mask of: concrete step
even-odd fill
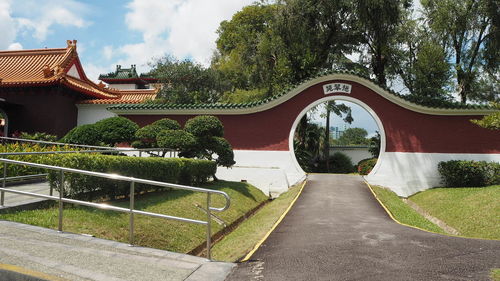
[[[215,262],[203,258],[177,253],[155,249],[131,246],[127,244],[77,234],[65,233],[60,233],[54,230],[23,224],[5,221],[0,221],[0,263],[13,265],[33,271],[49,274],[57,278],[72,280],[177,280],[224,280],[235,265],[231,263]]]

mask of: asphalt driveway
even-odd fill
[[[310,175],[303,193],[287,216],[252,257],[250,261],[240,264],[226,280],[409,280],[488,280],[491,268],[500,268],[500,241],[495,241],[460,238],[434,234],[403,226],[392,221],[375,199],[363,181],[361,177],[348,175]]]

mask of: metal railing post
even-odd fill
[[[206,206],[207,214],[207,257],[210,261],[211,259],[211,221],[210,204],[211,194],[209,193],[207,193],[207,208]]]
[[[134,243],[134,215],[136,214],[196,224],[206,225],[207,229],[207,258],[211,260],[211,237],[212,233],[211,224],[212,217],[211,212],[221,212],[228,209],[231,203],[229,195],[222,191],[208,189],[169,183],[137,178],[121,176],[114,174],[108,174],[97,172],[57,166],[6,159],[0,157],[0,163],[7,164],[21,165],[57,171],[59,172],[59,196],[53,196],[12,189],[1,188],[0,191],[22,195],[58,201],[59,205],[59,210],[58,231],[63,232],[63,211],[64,203],[68,203],[96,208],[121,212],[130,214],[130,244]],[[193,219],[138,210],[135,209],[135,183],[166,187],[170,187],[176,189],[203,192],[207,194],[206,208],[207,216],[207,221]],[[68,198],[64,198],[65,180],[65,173],[73,173],[103,178],[130,182],[130,206],[127,208],[78,200]],[[212,193],[221,195],[225,197],[225,204],[221,207],[211,207],[211,195]],[[4,166],[4,182],[6,178],[6,166]]]
[[[59,214],[58,227],[58,231],[61,232],[63,231],[63,202],[62,200],[64,192],[64,171],[61,170],[60,173],[60,180],[59,199]]]
[[[129,244],[132,246],[134,242],[134,213],[133,213],[135,201],[134,195],[135,191],[135,182],[131,181],[133,182],[130,182],[130,209],[129,228]]]
[[[6,184],[7,167],[7,163],[3,163],[3,173],[2,188],[5,188]],[[0,193],[0,206],[4,206],[5,196],[5,192],[2,190]]]

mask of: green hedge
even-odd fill
[[[370,159],[366,159],[362,160],[358,163],[357,170],[360,175],[365,175],[369,174],[377,162],[377,158],[368,158]]]
[[[479,187],[500,184],[500,163],[493,162],[479,161],[451,160],[453,161],[440,162],[438,165],[438,170],[441,175],[443,184],[447,187]]]
[[[53,165],[92,171],[117,174],[125,176],[171,183],[190,184],[197,184],[207,181],[215,172],[216,166],[215,162],[203,160],[190,159],[162,158],[151,157],[147,158],[103,155],[97,154],[70,154],[59,156],[51,159],[52,163],[46,163]],[[64,191],[65,197],[88,200],[93,200],[101,198],[118,198],[122,196],[129,196],[129,191],[130,183],[122,181],[101,178],[72,173],[65,173],[65,187]],[[135,189],[137,193],[145,191],[168,189],[155,186],[150,186],[142,184],[136,184]],[[49,173],[49,183],[59,190],[59,173],[53,171]]]
[[[66,150],[75,150],[67,146],[45,146],[36,144],[20,143],[8,143],[6,144],[0,144],[0,153],[27,152],[57,151]],[[7,176],[9,177],[38,174],[41,173],[46,173],[46,171],[42,169],[19,165],[7,164]],[[6,156],[2,156],[2,158],[21,161],[39,163],[45,162],[50,160],[42,160],[51,158],[55,156],[53,154],[49,155],[24,155]],[[3,177],[3,163],[0,163],[0,177]]]

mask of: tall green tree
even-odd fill
[[[360,34],[353,27],[356,22],[353,1],[341,0],[320,1],[316,0],[278,0],[276,19],[272,27],[274,31],[286,47],[285,55],[289,64],[292,82],[299,82],[313,73],[323,70],[330,70],[339,59],[355,50],[361,39]]]
[[[342,117],[345,113],[344,121],[350,124],[354,121],[351,114],[351,108],[344,104],[337,104],[334,100],[325,103],[325,109],[326,113],[321,117],[324,117],[326,121],[325,132],[325,141],[323,142],[324,148],[323,147],[324,154],[324,158],[327,159],[326,164],[326,172],[330,172],[330,164],[328,160],[330,157],[330,137],[331,139],[330,130],[330,118],[332,111],[336,116]]]
[[[358,29],[362,35],[362,43],[366,46],[365,50],[370,56],[370,66],[379,84],[383,85],[387,85],[387,68],[389,64],[398,62],[392,62],[391,59],[394,48],[396,42],[397,30],[402,23],[404,18],[405,10],[409,9],[411,5],[411,1],[407,0],[355,0],[355,4],[356,20]]]
[[[367,137],[368,134],[366,130],[362,128],[347,128],[343,133],[338,140],[340,145],[367,145],[370,141]]]
[[[421,0],[425,18],[430,29],[444,46],[453,62],[454,72],[456,79],[457,91],[463,104],[472,99],[482,99],[474,96],[476,86],[481,79],[485,75],[498,79],[500,56],[499,48],[500,44],[499,26],[500,6],[498,0],[464,0],[460,1],[450,0]]]
[[[216,42],[217,49],[212,60],[212,67],[219,70],[225,74],[225,78],[229,80],[234,88],[247,90],[257,88],[263,88],[269,78],[266,65],[260,62],[259,51],[259,47],[264,37],[269,31],[270,23],[273,17],[273,5],[254,4],[243,8],[242,10],[234,14],[230,21],[222,21],[217,31],[218,35]]]
[[[411,12],[406,12],[404,21],[397,30],[396,43],[392,55],[392,59],[395,63],[389,65],[389,72],[397,74],[405,86],[409,91],[414,101],[425,104],[435,101],[450,100],[451,96],[449,95],[451,74],[449,59],[444,47],[432,38],[432,33],[429,33],[424,27],[421,19],[414,19]]]
[[[228,86],[219,72],[210,68],[206,68],[200,64],[187,60],[179,60],[171,56],[166,56],[152,63],[152,69],[150,74],[158,78],[160,83],[164,84],[159,93],[156,102],[162,102],[182,104],[195,103],[209,103],[218,101],[221,94]]]

